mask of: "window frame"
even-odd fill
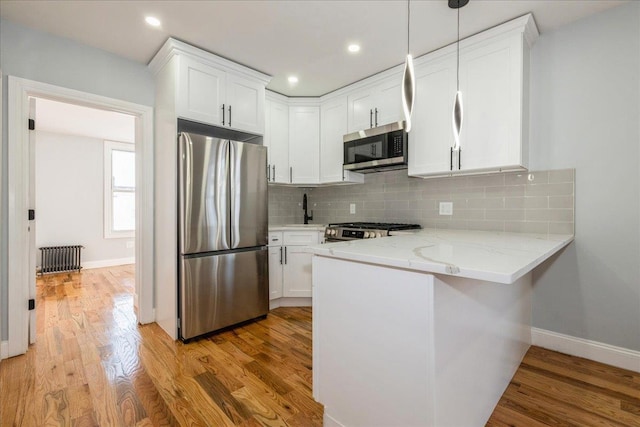
[[[113,183],[112,156],[113,151],[126,151],[135,153],[135,144],[133,143],[104,140],[104,164],[103,175],[104,189],[103,193],[104,197],[104,218],[103,222],[104,228],[104,239],[125,238],[133,238],[135,235],[135,224],[133,230],[114,231],[113,226],[113,196],[114,192],[129,192],[133,193],[135,198],[136,187],[135,184],[132,191],[129,187],[120,187],[114,188]]]

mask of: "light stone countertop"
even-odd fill
[[[316,255],[385,266],[461,277],[507,284],[513,283],[574,240],[574,235],[546,235],[458,230],[422,230],[413,234],[366,240],[357,240],[309,246],[304,249]]]
[[[325,228],[326,228],[326,224],[286,224],[284,225],[271,225],[267,228],[269,232],[280,231],[303,231],[301,230],[309,231],[313,231],[324,232]]]

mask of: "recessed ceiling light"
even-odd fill
[[[360,48],[361,47],[357,44],[350,44],[348,47],[349,52],[354,53],[359,52]]]
[[[290,76],[289,75],[288,80],[290,84],[294,84],[298,83],[298,78],[295,76]]]
[[[145,19],[146,23],[150,25],[155,27],[159,27],[161,24],[160,20],[152,16],[147,16]]]

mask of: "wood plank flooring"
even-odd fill
[[[78,273],[51,275],[37,280],[37,341],[25,355],[5,360],[0,364],[0,426],[241,426],[322,426],[323,408],[311,398],[311,308],[283,308],[272,311],[264,320],[186,345],[171,340],[156,324],[137,326],[133,310],[134,274],[133,265],[113,268],[89,270]]]
[[[156,324],[137,326],[132,306],[134,266],[89,270],[77,273],[46,276],[37,283],[37,343],[24,355],[0,362],[0,426],[302,426],[322,426],[323,408],[311,397],[311,310],[307,308],[280,308],[272,311],[266,319],[186,345],[169,339]],[[640,374],[538,348],[532,346],[486,426],[640,426]]]

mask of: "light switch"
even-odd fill
[[[356,205],[355,203],[351,203],[350,206],[350,214],[355,214],[356,212]]]
[[[453,206],[452,202],[440,202],[439,205],[439,214],[442,215],[448,215],[448,216],[452,215],[453,211]]]

